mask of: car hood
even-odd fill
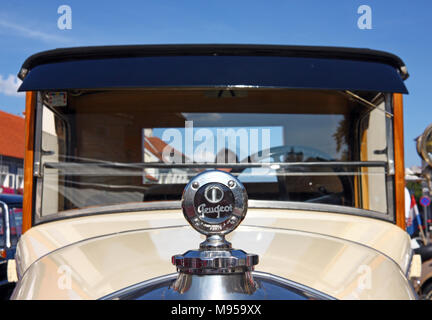
[[[19,243],[17,259],[20,277],[13,298],[18,299],[97,299],[134,284],[177,271],[171,264],[171,256],[196,248],[204,238],[186,224],[180,212],[173,210],[103,215],[70,219],[38,226],[25,233]],[[242,225],[227,237],[234,247],[261,256],[256,270],[274,274],[313,288],[338,299],[406,299],[415,297],[405,276],[407,271],[411,252],[409,238],[404,231],[390,223],[368,218],[337,214],[304,211],[251,209]]]

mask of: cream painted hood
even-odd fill
[[[171,264],[171,256],[192,249],[196,249],[203,238],[186,223],[180,210],[167,210],[101,215],[69,219],[48,223],[32,228],[22,236],[17,249],[17,266],[20,279],[12,298],[19,299],[96,299],[136,283],[166,274],[174,273],[175,269]],[[339,299],[413,299],[415,296],[405,275],[408,271],[411,251],[409,237],[404,231],[392,224],[374,219],[348,215],[305,211],[268,209],[249,209],[247,217],[240,227],[227,237],[234,247],[260,256],[260,262],[255,270],[271,273],[305,285]]]

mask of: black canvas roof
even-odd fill
[[[298,86],[296,81],[302,73],[301,66],[314,79],[311,84],[312,88],[335,89],[344,89],[343,80],[347,79],[347,89],[402,92],[407,92],[403,84],[397,85],[397,77],[404,81],[408,76],[404,62],[397,56],[386,52],[367,49],[336,47],[267,45],[212,44],[174,44],[170,45],[134,45],[83,47],[56,49],[42,52],[30,56],[23,64],[18,76],[25,81],[19,91],[32,90],[77,88],[81,85],[70,80],[53,83],[43,78],[49,77],[57,77],[53,67],[55,66],[64,76],[74,78],[73,72],[83,72],[94,82],[81,83],[86,88],[90,86],[103,88],[124,87],[173,86],[207,86],[240,84],[273,87],[290,87],[293,83],[295,87],[309,87],[308,81],[302,81]],[[130,67],[134,77],[131,64],[135,63],[141,71],[145,70],[146,79],[137,79],[133,81],[127,78],[123,84],[118,77],[110,82],[109,75],[103,74],[105,81],[94,76],[91,72],[101,72],[104,68],[101,61],[114,73]],[[218,71],[224,72],[220,65],[229,65],[234,69],[226,72],[226,81],[220,76],[218,80],[206,79],[195,69],[193,61],[186,57],[200,57],[196,59],[198,68],[208,67],[208,72],[215,72],[218,79]],[[319,84],[330,70],[339,70],[343,75],[329,87]],[[168,76],[168,65],[177,75],[176,81],[154,79],[158,68]],[[377,79],[375,85],[368,85],[366,72],[369,72],[370,81],[374,82],[373,65],[376,65],[376,73],[388,75],[380,78],[386,84],[381,89]],[[288,79],[290,75],[289,69],[294,70],[291,81],[284,81],[278,73],[284,70]],[[178,74],[186,72],[185,63],[195,76],[190,74],[184,79],[179,79]],[[45,72],[44,77],[40,76],[27,79],[34,69],[39,69],[38,73]],[[246,70],[249,78],[232,76]],[[310,73],[311,60],[316,58],[315,69]],[[270,82],[271,72],[280,78]],[[354,79],[356,73],[364,82]],[[168,57],[173,57],[169,64],[165,63]],[[204,57],[220,57],[220,59],[210,59]],[[97,65],[88,63],[92,61],[98,61]],[[266,57],[269,59],[258,59],[258,57]],[[391,67],[393,72],[384,66]],[[240,61],[238,57],[246,57]],[[284,60],[279,58],[290,58]]]
[[[131,45],[109,46],[96,46],[82,47],[62,48],[40,52],[33,55],[26,59],[21,69],[29,70],[40,64],[83,59],[97,59],[123,57],[166,56],[226,55],[235,56],[247,55],[258,56],[304,57],[327,58],[374,61],[385,63],[391,65],[396,68],[402,70],[405,66],[404,62],[397,56],[391,53],[363,48],[334,47],[324,46],[305,46],[271,45],[223,44],[173,44],[171,45]],[[405,79],[409,75],[405,72],[406,76],[401,76]]]

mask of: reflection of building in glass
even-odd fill
[[[23,193],[23,188],[24,184],[23,179],[23,168],[25,129],[24,119],[25,118],[0,111],[0,183],[1,193]]]
[[[152,129],[143,129],[143,157],[144,163],[158,162],[171,163],[186,163],[189,159],[185,155],[174,148],[159,138],[152,136]],[[158,168],[146,168],[144,171],[143,183],[157,183],[162,184],[177,183],[184,184],[188,182],[189,178],[188,169],[165,168],[164,169]]]

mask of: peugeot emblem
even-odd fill
[[[215,185],[211,185],[207,187],[204,192],[204,195],[207,201],[208,201],[211,203],[218,203],[223,199],[224,195],[224,194],[223,190],[219,187]]]
[[[247,193],[242,183],[229,173],[216,170],[210,170],[199,174],[192,179],[184,189],[182,200],[182,207],[184,215],[188,222],[198,231],[206,235],[223,235],[232,231],[239,225],[246,215],[247,207]]]

